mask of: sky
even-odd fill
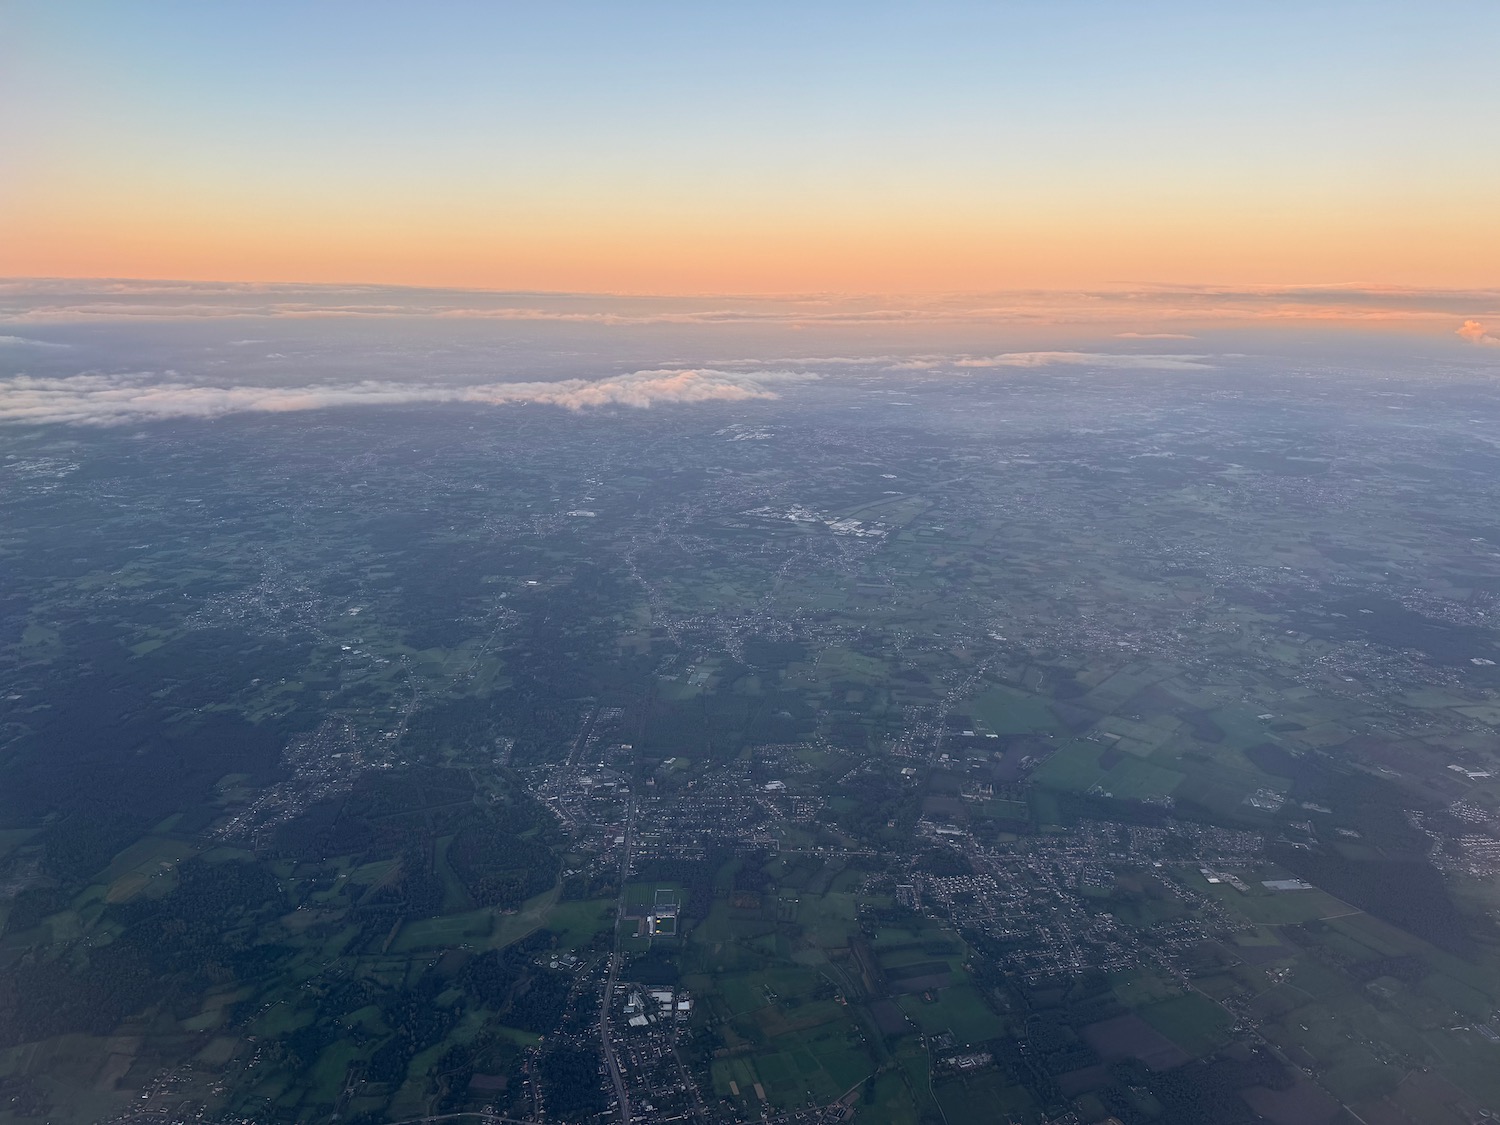
[[[1488,0],[1221,3],[1099,0],[1029,2],[539,3],[349,0],[6,0],[0,7],[0,276],[381,284],[629,294],[942,293],[1156,286],[1354,286],[1436,289],[1500,288],[1500,5]]]

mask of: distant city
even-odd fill
[[[1500,1111],[1500,618],[1500,458],[1488,423],[1500,405],[1490,378],[1227,356],[1192,370],[1039,365],[981,379],[854,360],[753,398],[574,410],[513,402],[351,406],[95,425],[0,427],[4,738],[0,753],[0,1118],[22,1122],[827,1123],[1476,1122]]]

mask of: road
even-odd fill
[[[636,815],[636,799],[633,792],[628,802],[624,828],[619,880],[620,884],[614,933],[614,943],[601,1006],[599,1028],[602,1051],[614,1083],[622,1124],[629,1125],[631,1119],[629,1098],[610,1032],[610,1021],[613,995],[623,957],[622,935],[627,902],[626,890],[630,867],[630,854]]]
[[[432,1115],[390,1123],[390,1125],[435,1125],[440,1122],[461,1120],[467,1118],[478,1118],[481,1125],[536,1125],[536,1122],[517,1119],[480,1111],[462,1111],[443,1114]]]
[[[679,1076],[686,1090],[690,1092],[693,1103],[693,1114],[696,1120],[701,1121],[707,1120],[707,1109],[703,1101],[697,1082],[693,1079],[675,1046],[672,1052],[673,1060],[678,1068]]]
[[[598,708],[594,707],[581,724],[566,762],[566,773],[576,768],[584,747],[598,715]]]

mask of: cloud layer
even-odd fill
[[[485,404],[538,403],[575,410],[613,406],[644,408],[654,405],[770,399],[778,397],[766,384],[816,378],[813,374],[789,371],[757,372],[754,376],[711,369],[647,370],[595,380],[444,385],[377,381],[280,387],[240,385],[219,386],[190,383],[170,374],[165,378],[147,375],[87,374],[56,378],[21,376],[0,384],[0,422],[110,426],[180,418],[213,418],[241,412],[282,413],[346,406],[457,403]]]

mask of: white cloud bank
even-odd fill
[[[22,376],[0,383],[0,422],[110,426],[179,418],[213,418],[240,412],[295,412],[343,406],[460,403],[485,404],[538,403],[578,410],[597,407],[744,401],[779,397],[764,384],[812,379],[816,375],[790,371],[757,372],[753,376],[710,369],[646,370],[597,380],[441,385],[381,381],[278,387],[240,385],[218,386],[189,383],[174,376],[87,374],[53,378]]]

